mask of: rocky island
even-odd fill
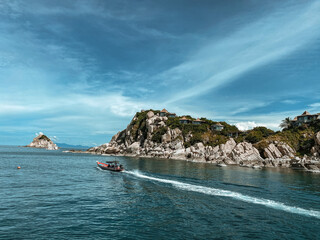
[[[282,124],[283,130],[276,132],[264,127],[257,127],[248,131],[240,131],[237,127],[224,122],[215,122],[205,118],[195,119],[190,116],[178,117],[164,109],[162,111],[152,110],[137,112],[127,128],[113,136],[110,142],[97,147],[90,148],[85,152],[95,154],[105,154],[140,157],[150,157],[185,160],[214,163],[224,165],[236,165],[256,168],[269,167],[292,167],[318,171],[320,167],[319,155],[320,151],[320,121],[317,117],[311,121],[301,121],[285,119]],[[301,116],[304,118],[312,115],[306,112]]]
[[[58,146],[54,143],[53,144],[52,140],[42,133],[41,133],[36,137],[34,138],[32,142],[28,145],[26,147],[40,148],[44,148],[48,150],[58,150]]]

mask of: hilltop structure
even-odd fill
[[[181,124],[187,124],[191,122],[191,120],[186,118],[185,116],[184,116],[180,118],[179,121]]]
[[[164,108],[164,109],[160,111],[160,116],[163,117],[167,116],[168,117],[176,117],[176,114],[175,113],[171,113],[169,112]]]
[[[318,119],[320,119],[320,113],[315,114],[311,114],[307,111],[305,111],[300,115],[295,117],[292,121],[293,125],[296,126],[301,126],[303,124],[312,122]]]
[[[213,130],[218,131],[222,131],[224,127],[221,123],[218,123],[211,126],[212,131]]]
[[[199,125],[203,123],[203,121],[198,118],[197,119],[192,121],[192,124]]]

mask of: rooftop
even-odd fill
[[[181,119],[180,117],[180,120],[190,120],[188,119],[187,119],[184,115]]]
[[[308,116],[313,116],[320,115],[319,113],[314,114],[310,114],[308,111],[304,111],[302,114],[297,116],[297,117]]]
[[[161,112],[168,113],[168,112],[165,108],[161,110]]]
[[[304,111],[302,115],[301,116],[307,115],[311,115],[308,111]]]
[[[198,122],[202,122],[202,119],[201,121],[198,117],[197,119],[193,121]]]

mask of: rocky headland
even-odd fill
[[[318,171],[320,167],[319,154],[320,156],[320,123],[315,126],[312,125],[287,128],[280,132],[275,132],[264,127],[258,127],[246,132],[239,131],[236,127],[223,122],[218,123],[204,118],[196,120],[189,116],[179,117],[174,116],[168,117],[168,114],[163,114],[161,111],[150,110],[138,112],[127,127],[127,128],[113,136],[110,142],[97,147],[93,147],[87,150],[86,153],[142,157],[149,157],[184,160],[213,163],[221,165],[236,165],[255,168],[272,167],[291,167]],[[219,126],[218,130],[215,126]]]
[[[45,135],[41,133],[36,137],[34,138],[32,142],[28,145],[26,147],[40,148],[44,148],[50,150],[58,150],[58,146],[54,143],[53,144],[52,140]]]

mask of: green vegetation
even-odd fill
[[[215,146],[226,143],[229,138],[223,135],[220,135],[209,133],[209,137],[207,142],[205,138],[205,144],[211,146]]]
[[[308,154],[314,145],[314,136],[316,132],[320,131],[320,120],[316,120],[310,123],[299,126],[294,126],[289,118],[284,119],[280,126],[284,129],[281,131],[275,132],[265,127],[256,127],[253,129],[242,133],[236,126],[230,125],[225,122],[220,122],[225,128],[221,131],[217,131],[211,130],[211,126],[218,123],[205,118],[200,119],[204,122],[198,125],[190,123],[186,124],[181,124],[179,120],[181,117],[170,117],[166,122],[166,126],[160,128],[154,131],[152,137],[152,141],[159,143],[161,143],[163,135],[167,132],[168,128],[174,129],[177,128],[181,130],[184,141],[184,145],[186,148],[200,142],[207,146],[216,146],[224,143],[231,137],[233,137],[237,143],[245,141],[252,143],[261,153],[272,141],[284,142],[296,150],[298,155]],[[135,119],[131,122],[132,128],[131,135],[136,142],[140,131],[141,131],[145,139],[147,134],[146,122],[148,110],[137,113]],[[196,120],[190,116],[184,116],[190,120]],[[160,111],[151,110],[156,114],[160,112]],[[42,136],[42,138],[47,138],[46,136]]]
[[[283,120],[282,121],[281,125],[280,123],[280,128],[285,129],[287,129],[293,127],[292,120],[288,117],[286,118]]]
[[[245,140],[253,144],[258,142],[274,134],[274,131],[271,130],[265,127],[255,127],[255,128],[247,132],[249,133],[245,136]]]
[[[269,146],[269,142],[265,140],[263,140],[253,145],[259,152],[262,157],[263,155],[264,149],[268,147]]]
[[[245,134],[240,132],[238,136],[234,138],[235,142],[238,143],[243,142],[245,139]]]
[[[194,133],[192,137],[190,139],[190,144],[193,145],[199,142],[202,142],[203,141],[201,133]]]
[[[202,142],[204,145],[209,146],[216,146],[220,144],[225,144],[228,139],[229,138],[225,136],[220,134],[216,134],[214,133],[210,130],[205,130],[207,131],[198,132],[190,131],[189,133],[193,134],[192,135],[189,142],[192,145],[196,144],[194,143]]]
[[[42,135],[39,139],[39,140],[43,139],[47,141],[51,141],[50,140],[46,135]]]
[[[153,111],[156,114],[160,112],[161,111],[155,110],[150,109],[142,112],[137,112],[135,116],[137,118],[131,122],[131,125],[133,125],[131,135],[135,141],[136,140],[137,140],[139,133],[139,131],[141,131],[143,135],[143,138],[145,138],[147,137],[147,133],[146,124],[147,114],[149,111]]]
[[[144,135],[145,137],[147,133],[146,128],[146,119],[147,113],[146,111],[144,112],[140,112],[136,113],[136,119],[130,123],[133,125],[131,135],[131,137],[132,135],[134,140],[137,140],[138,134],[140,129]]]
[[[204,118],[200,119],[204,122],[199,125],[191,124],[193,123],[185,124],[181,124],[179,120],[181,117],[176,117],[174,118],[169,118],[166,122],[166,124],[169,128],[173,129],[177,128],[181,130],[185,141],[184,146],[188,147],[195,144],[195,143],[202,142],[206,145],[211,146],[215,146],[224,143],[228,140],[228,136],[240,132],[236,126],[230,125],[224,122],[220,123],[225,127],[222,131],[214,131],[210,129],[212,125],[218,123],[211,120]],[[185,116],[186,118],[192,120],[196,120],[190,116]],[[188,138],[189,136],[193,136],[189,139]]]
[[[228,136],[232,134],[233,135],[237,133],[239,133],[239,129],[234,125],[230,125],[225,122],[220,122],[224,127],[224,128],[220,133],[223,135]]]
[[[190,124],[182,124],[181,128],[183,136],[185,136],[189,134],[190,133],[192,133],[192,135],[200,135],[205,132],[208,131],[208,126],[205,124],[198,125]]]
[[[162,135],[164,135],[167,131],[168,128],[166,127],[161,127],[159,128],[154,132],[151,140],[154,142],[161,143],[162,139]]]
[[[314,135],[317,131],[311,126],[303,126],[299,127],[294,127],[287,129],[286,129],[281,132],[279,132],[272,136],[268,138],[268,140],[273,141],[281,141],[286,143],[297,151],[297,154],[302,156],[302,155],[310,153],[311,148],[314,144]]]
[[[258,149],[261,154],[265,148],[267,148],[270,143],[275,141],[288,143],[287,144],[296,150],[297,154],[301,156],[309,153],[314,143],[313,137],[316,131],[315,131],[318,126],[320,130],[320,124],[314,124],[314,128],[312,125],[306,125],[299,127],[294,127],[290,125],[286,125],[282,132],[275,132],[271,130],[264,127],[258,127],[248,131],[246,136],[244,136],[244,139],[249,142],[254,144],[254,146]]]
[[[179,120],[181,118],[179,117],[170,117],[172,118],[168,118],[167,122],[166,120],[166,124],[169,128],[173,129],[177,128],[181,129],[182,127],[182,125]]]
[[[314,138],[315,134],[320,131],[320,120],[315,120],[310,123],[303,124],[302,126],[293,126],[292,123],[288,124],[288,118],[282,121],[285,124],[282,124],[283,130],[272,134],[265,134],[261,140],[254,145],[259,151],[263,149],[268,146],[268,143],[273,141],[284,142],[296,150],[298,156],[302,156],[305,154],[310,154],[311,148],[315,145]]]

